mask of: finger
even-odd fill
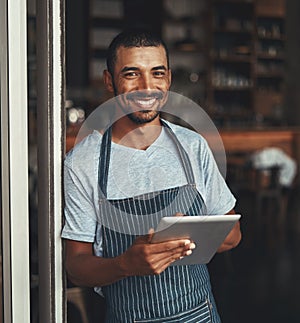
[[[153,259],[154,271],[155,273],[159,273],[163,271],[174,262],[192,254],[192,250],[187,250],[187,251],[170,254],[168,256],[164,255],[157,255],[156,258]]]
[[[165,269],[175,261],[183,258],[192,254],[192,250],[196,247],[194,243],[189,243],[191,244],[187,244],[183,247],[177,248],[170,250],[164,250],[164,252],[158,253],[152,253],[150,260],[149,258],[151,265],[151,269],[149,274],[158,274],[165,270]]]
[[[191,254],[192,252],[196,247],[197,246],[193,243],[188,243],[188,241],[186,241],[184,245],[181,245],[175,248],[173,248],[169,246],[169,248],[164,247],[162,250],[158,248],[153,250],[152,251],[152,260],[158,261],[163,260],[167,262],[171,262],[178,259],[183,256],[187,256]]]
[[[163,255],[159,254],[154,257],[153,258],[151,262],[152,263],[152,267],[154,272],[158,271],[160,272],[162,271],[172,263],[177,260],[184,256],[180,252],[178,253]]]
[[[154,233],[155,232],[153,228],[150,228],[148,234],[148,242],[150,243],[153,237]]]
[[[155,253],[162,253],[169,252],[176,249],[181,250],[189,249],[189,245],[191,244],[191,240],[189,239],[180,239],[176,240],[173,240],[155,243],[151,243],[152,249]]]
[[[174,258],[177,260],[178,258],[191,255],[193,251],[196,247],[196,244],[193,242],[187,243],[187,241],[183,247],[174,248],[174,249],[165,250],[165,252],[161,252],[161,258],[164,259],[170,259]]]
[[[176,216],[185,216],[185,214],[178,212],[177,212],[173,215]]]

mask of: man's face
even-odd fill
[[[115,95],[120,95],[118,101],[124,113],[133,121],[137,123],[146,123],[155,119],[158,115],[161,108],[164,104],[166,100],[167,91],[169,90],[171,81],[171,73],[167,65],[167,60],[165,50],[162,45],[157,47],[136,47],[130,48],[120,47],[117,51],[117,58],[113,77],[110,76],[110,83],[105,82],[109,89],[114,91]]]

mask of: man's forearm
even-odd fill
[[[106,258],[98,257],[93,255],[85,254],[79,254],[74,257],[66,263],[66,267],[69,279],[75,284],[81,286],[87,286],[91,287],[98,286],[103,286],[111,284],[117,281],[126,277],[125,271],[122,267],[119,257],[113,258]]]
[[[218,253],[230,250],[231,249],[236,247],[239,243],[241,239],[240,223],[238,222],[237,222],[224,241],[217,251]]]

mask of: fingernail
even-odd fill
[[[187,257],[188,256],[192,254],[192,250],[188,250],[186,253]]]
[[[180,260],[184,258],[184,256],[182,256],[179,258]]]
[[[196,247],[195,243],[191,243],[190,246],[191,251],[192,250],[196,248]]]
[[[191,241],[189,240],[185,240],[184,246],[185,245],[187,245],[191,243]]]

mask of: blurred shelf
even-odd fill
[[[239,124],[238,118],[244,126],[255,123],[255,115],[264,114],[266,120],[279,113],[283,103],[283,88],[282,84],[285,74],[285,0],[261,0],[253,1],[231,0],[215,0],[210,2],[211,18],[210,46],[209,77],[207,97],[207,103],[211,111],[219,111],[211,115],[218,120],[219,124],[234,125]],[[263,95],[267,91],[271,93],[278,93],[278,95]],[[258,96],[256,89],[264,89]],[[230,118],[235,119],[232,123]],[[244,85],[239,86],[240,82]]]
[[[256,56],[257,56],[258,59],[273,60],[284,60],[285,58],[286,57],[282,54],[271,54],[262,52],[258,52]]]
[[[221,62],[238,63],[246,63],[250,64],[252,62],[252,58],[253,59],[251,54],[246,55],[246,54],[242,55],[213,55],[212,57],[215,62]]]
[[[249,30],[237,28],[223,28],[219,27],[221,28],[215,28],[213,31],[214,33],[219,34],[236,34],[244,36],[246,35],[250,36],[252,35],[254,28],[253,29],[253,30]]]
[[[214,90],[217,91],[248,91],[253,89],[253,86],[213,86]]]
[[[284,76],[284,72],[278,72],[280,71],[276,72],[275,71],[273,72],[257,73],[254,75],[258,78],[283,78]]]

